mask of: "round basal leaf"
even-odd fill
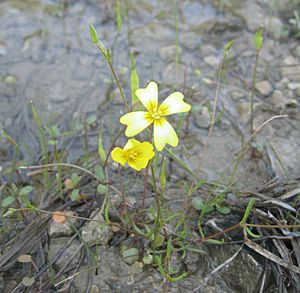
[[[203,200],[199,197],[194,197],[192,200],[192,205],[196,210],[200,211],[203,209],[204,203],[203,205]]]
[[[18,258],[18,261],[22,263],[26,263],[31,262],[32,258],[31,255],[26,254],[22,254],[24,255],[20,255]]]
[[[1,206],[3,207],[7,207],[11,205],[15,200],[15,197],[13,196],[7,196],[9,197],[5,197],[2,201]]]
[[[78,189],[74,189],[71,194],[71,200],[73,201],[77,201],[79,198],[79,190]]]
[[[164,242],[165,238],[160,234],[158,234],[155,241],[155,246],[159,247],[160,245],[161,247]]]
[[[152,254],[148,254],[144,256],[142,260],[144,264],[152,264],[153,262],[153,255]]]
[[[95,174],[98,179],[103,181],[104,179],[105,181],[106,177],[102,166],[98,164],[98,165],[95,166]]]
[[[96,123],[97,120],[97,116],[96,115],[92,115],[90,116],[86,119],[86,123],[89,125],[93,125],[92,124]]]
[[[29,193],[33,190],[33,187],[31,186],[27,186],[23,187],[20,191],[20,193],[24,194],[22,195],[27,195]]]
[[[98,184],[97,188],[97,192],[101,194],[105,194],[106,190],[106,185],[100,184]]]
[[[80,175],[79,177],[77,173],[72,173],[71,178],[72,182],[75,186],[79,183],[80,179]]]
[[[231,211],[232,210],[228,207],[224,206],[217,206],[217,211],[220,212],[220,213],[225,215],[230,213]]]
[[[137,261],[138,261],[139,257],[139,251],[138,249],[133,247],[134,248],[130,248],[123,251],[122,256],[125,262],[130,265]]]
[[[58,141],[56,140],[49,140],[48,143],[50,145],[57,145]]]
[[[30,277],[24,277],[22,280],[23,285],[27,287],[28,287],[34,284],[35,280],[35,279],[34,277],[28,278]]]

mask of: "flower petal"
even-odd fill
[[[140,157],[133,160],[129,160],[128,162],[128,165],[138,171],[139,171],[147,166],[147,165],[149,161],[149,159],[145,158],[140,158]]]
[[[143,142],[135,148],[135,151],[139,154],[138,157],[146,158],[146,159],[150,160],[155,156],[155,152],[152,150],[154,149],[153,145],[148,142]]]
[[[120,118],[120,122],[123,124],[127,125],[127,130],[126,128],[125,134],[128,138],[134,136],[139,133],[152,123],[152,121],[148,119],[147,118],[148,112],[141,111],[137,111],[135,112],[131,112],[126,114]]]
[[[121,148],[117,147],[116,148],[115,147],[111,153],[112,159],[117,162],[124,166],[126,162],[126,157],[123,150]]]
[[[152,81],[144,88],[137,89],[135,93],[139,100],[148,111],[152,112],[153,110],[153,108],[156,108],[155,112],[157,110],[158,102],[158,87],[157,83]]]
[[[137,140],[133,139],[129,139],[125,146],[124,146],[123,150],[128,150],[134,147],[139,144],[140,144]]]
[[[183,101],[184,97],[184,95],[182,93],[178,92],[174,92],[165,99],[160,106],[158,110],[162,112],[162,116],[164,116],[182,112],[188,112],[191,108],[191,106],[185,102]]]
[[[175,131],[171,125],[166,119],[162,118],[158,120],[155,120],[154,125],[154,142],[155,146],[158,151],[162,151],[165,146],[167,143],[174,147],[178,145],[178,139],[177,135]]]

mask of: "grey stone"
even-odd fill
[[[290,80],[295,82],[299,82],[300,80],[300,66],[298,65],[293,65],[289,66],[282,66],[280,69],[280,73],[282,77],[286,77]]]
[[[283,77],[275,86],[276,89],[279,90],[284,90],[287,86],[288,82],[289,84],[289,79],[287,77]]]
[[[292,82],[293,83],[288,83],[287,87],[291,90],[296,90],[300,89],[300,83]]]
[[[107,245],[110,240],[112,239],[113,235],[112,229],[109,225],[105,223],[103,216],[98,212],[100,211],[97,211],[92,214],[90,218],[94,220],[95,221],[90,221],[85,224],[82,230],[81,236],[86,243],[91,246],[98,245]]]
[[[246,123],[248,120],[250,116],[250,107],[249,102],[241,102],[236,104],[236,109],[239,114],[241,122],[244,123]]]
[[[298,106],[298,104],[297,100],[289,98],[288,98],[280,91],[274,91],[273,96],[272,94],[272,99],[271,101],[273,105],[276,109],[284,109],[288,107],[293,108],[294,108]]]
[[[180,37],[182,46],[187,49],[192,50],[198,49],[196,48],[202,44],[201,37],[191,32],[187,32],[180,35],[182,36]]]
[[[200,128],[207,128],[211,125],[211,121],[210,116],[208,110],[208,108],[207,107],[203,107],[201,111],[201,115],[197,118],[196,123]]]
[[[206,56],[208,57],[204,57],[204,62],[210,66],[212,67],[216,67],[218,66],[220,61],[214,56]]]
[[[73,258],[69,265],[67,266],[71,266],[74,265],[77,261],[79,259],[80,255],[79,251],[80,243],[77,239],[74,239],[68,247],[66,247],[59,258],[55,261],[54,265],[56,270],[60,270],[72,256]],[[60,251],[66,244],[70,239],[69,237],[61,237],[57,238],[51,238],[50,241],[48,255],[49,261],[52,261]]]
[[[244,19],[246,23],[248,28],[252,31],[256,31],[260,26],[263,26],[265,30],[271,34],[275,39],[279,39],[281,36],[282,29],[283,25],[282,21],[278,18],[274,16],[269,16],[271,15],[266,16],[266,12],[264,11],[262,7],[253,1],[249,1],[243,5],[241,9],[237,9],[236,12],[241,15]],[[253,13],[255,10],[255,17],[254,17]]]
[[[179,63],[176,69],[176,63],[171,63],[165,67],[162,73],[163,82],[170,84],[183,83],[184,79],[184,75],[185,69],[184,65],[180,64]]]
[[[230,93],[230,94],[233,100],[237,100],[241,99],[245,97],[245,93],[240,91],[233,91],[231,92]]]
[[[178,49],[178,53],[180,56],[181,51],[180,47],[176,48],[178,47],[175,45],[170,45],[172,46],[167,46],[160,49],[159,52],[161,59],[165,61],[175,61],[176,51]]]
[[[76,224],[76,218],[70,217],[63,223],[57,223],[52,220],[50,224],[49,231],[49,236],[52,237],[70,236],[75,233],[74,232],[72,226],[72,225]],[[67,217],[68,216],[75,216],[75,213],[70,211],[65,213]]]
[[[298,65],[299,63],[298,59],[290,55],[291,56],[288,56],[283,60],[282,65],[289,66],[294,65]]]
[[[256,89],[261,95],[266,96],[270,95],[272,93],[273,89],[273,87],[269,81],[265,80],[263,81],[257,82],[256,85]]]

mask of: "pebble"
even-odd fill
[[[201,115],[197,118],[196,123],[200,128],[205,128],[205,129],[209,127],[211,125],[211,121],[208,109],[207,107],[203,107],[201,111]]]
[[[300,83],[292,82],[293,83],[288,83],[287,87],[291,90],[296,90],[300,89]]]
[[[250,107],[249,102],[241,102],[236,104],[236,110],[238,111],[240,118],[240,119],[242,123],[246,123],[248,121],[250,114]]]
[[[184,82],[184,74],[186,69],[184,65],[182,64],[178,64],[177,69],[176,71],[176,64],[174,63],[170,63],[170,64],[166,66],[163,70],[162,74],[163,82],[167,83],[168,84],[180,84]]]
[[[290,55],[291,56],[288,56],[283,60],[282,65],[289,66],[293,65],[297,65],[298,63],[298,59],[297,59],[294,57]]]
[[[237,100],[241,99],[245,97],[245,93],[238,91],[233,91],[231,92],[230,93],[230,94],[233,100]]]
[[[56,261],[54,264],[56,270],[60,270],[71,257],[73,257],[74,253],[76,252],[80,245],[80,240],[79,242],[77,239],[73,240],[69,246],[65,248],[61,255]],[[66,244],[70,239],[69,237],[60,237],[58,238],[52,238],[51,237],[49,246],[48,257],[50,261],[54,259],[56,255]],[[70,264],[68,265],[70,266],[74,265],[77,261],[80,255],[79,251],[74,257]]]
[[[219,60],[214,56],[206,56],[208,57],[204,57],[204,62],[208,65],[212,67],[217,67],[219,64]]]
[[[103,217],[99,212],[100,211],[97,211],[92,214],[90,218],[94,220],[96,220],[94,221],[88,221],[84,226],[82,230],[82,234],[81,234],[83,241],[85,241],[88,245],[92,246],[99,245],[107,245],[110,240],[111,240],[113,236],[113,232],[110,226],[111,225],[106,224]],[[96,221],[100,221],[104,223],[96,222]]]
[[[269,81],[265,80],[263,81],[257,82],[256,84],[256,88],[259,93],[264,96],[267,96],[271,94],[273,90],[273,87]]]
[[[186,32],[181,35],[181,42],[183,47],[190,50],[196,50],[198,46],[199,46],[202,44],[201,37],[191,32]]]
[[[76,222],[76,218],[73,218],[71,217],[63,223],[57,223],[52,220],[50,224],[49,231],[49,236],[52,237],[71,236],[74,232],[72,227],[70,224],[71,222],[73,226]],[[75,213],[71,211],[69,211],[64,214],[71,216],[75,216]]]
[[[176,53],[177,48],[178,50],[178,54],[180,55],[181,51],[180,47],[176,48],[178,47],[175,45],[170,45],[172,46],[167,46],[160,49],[159,52],[160,58],[165,61],[174,61],[175,59]]]
[[[289,84],[289,79],[287,77],[283,77],[275,86],[277,90],[282,90],[286,89],[288,82]]]
[[[295,108],[299,105],[298,104],[297,100],[289,98],[285,98],[287,97],[280,91],[274,91],[271,101],[273,105],[276,109],[284,109],[288,107],[291,108]]]
[[[280,69],[280,73],[282,77],[286,77],[290,80],[295,82],[299,82],[300,80],[300,66],[298,65],[294,65],[290,66],[282,66]]]

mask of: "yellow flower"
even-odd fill
[[[178,138],[176,132],[168,121],[162,117],[181,112],[188,112],[191,108],[191,106],[183,101],[184,95],[179,92],[174,92],[163,101],[158,108],[158,84],[152,81],[144,88],[137,89],[135,93],[139,100],[148,111],[149,112],[141,111],[131,112],[126,114],[120,118],[120,123],[127,125],[125,136],[130,137],[135,136],[151,124],[154,123],[154,145],[158,151],[162,151],[167,143],[174,147],[178,145]]]
[[[153,146],[148,142],[143,142],[141,143],[134,139],[129,139],[127,143],[124,147],[123,149],[116,147],[111,153],[113,160],[119,163],[124,166],[127,161],[129,166],[139,171],[143,168],[145,168],[150,160],[154,157],[155,153],[153,150]]]

